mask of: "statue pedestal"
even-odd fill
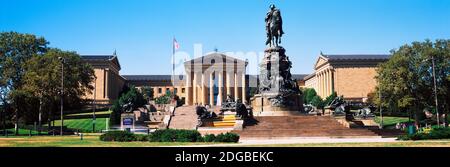
[[[250,99],[251,103],[251,105],[253,108],[253,116],[283,116],[300,115],[302,114],[303,108],[302,97],[299,95],[292,95],[288,98],[292,100],[294,103],[293,105],[285,106],[277,106],[272,105],[272,103],[270,99],[270,96],[265,96],[261,94],[256,94],[255,96]]]
[[[253,116],[282,116],[297,115],[303,113],[303,105],[302,94],[297,84],[296,80],[293,80],[290,70],[292,64],[288,57],[285,54],[285,49],[280,46],[270,47],[265,50],[265,56],[260,65],[259,88],[259,94],[255,95],[250,101],[253,108]]]

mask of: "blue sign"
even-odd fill
[[[129,126],[133,125],[133,118],[124,118],[123,121],[123,125],[128,125]]]

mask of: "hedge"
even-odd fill
[[[425,133],[421,132],[422,133],[417,133],[410,135],[405,135],[398,137],[398,140],[418,140],[437,139],[450,139],[450,128],[446,127],[448,128],[436,128],[432,129],[429,133]]]
[[[132,133],[125,131],[110,131],[106,133],[101,135],[100,138],[101,141],[116,141],[123,142],[136,141],[136,135],[135,135]]]
[[[123,131],[111,131],[101,135],[100,138],[101,141],[117,141],[122,142],[139,141],[162,142],[233,142],[235,143],[239,141],[239,135],[234,133],[228,133],[216,135],[212,134],[209,134],[202,137],[200,133],[196,130],[184,130],[166,129],[164,130],[157,130],[149,135],[134,134],[129,132]]]

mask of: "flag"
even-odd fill
[[[179,45],[176,39],[174,37],[173,43],[174,51],[179,49]]]

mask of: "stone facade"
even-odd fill
[[[217,52],[213,52],[204,56],[184,62],[186,74],[184,79],[186,92],[185,101],[186,105],[190,105],[201,104],[205,105],[207,104],[212,106],[216,105],[220,106],[223,101],[225,100],[227,95],[230,95],[236,99],[242,99],[245,103],[247,100],[247,88],[248,83],[246,73],[246,68],[247,62]]]
[[[81,56],[82,60],[92,66],[94,70],[95,76],[96,77],[93,83],[91,83],[94,87],[93,92],[86,92],[85,99],[91,100],[95,100],[97,104],[111,104],[115,100],[119,98],[119,93],[122,89],[126,81],[119,73],[121,68],[117,57],[114,53],[113,55],[85,55]]]
[[[335,92],[336,92],[338,96],[343,95],[345,99],[356,101],[365,101],[367,95],[375,90],[376,84],[376,69],[378,64],[387,61],[391,55],[326,55],[320,54],[318,59],[314,67],[315,72],[305,78],[305,87],[314,88],[320,97],[325,98]]]
[[[173,94],[175,94],[181,98],[179,99],[185,99],[186,97],[186,91],[185,87],[184,82],[182,82],[178,81],[180,78],[183,79],[184,75],[177,75],[178,80],[174,80],[178,82],[174,83],[172,81],[172,76],[170,75],[126,75],[122,76],[127,80],[127,85],[132,85],[139,89],[141,89],[146,86],[152,87],[153,91],[153,97],[157,97],[165,95],[168,91]]]

